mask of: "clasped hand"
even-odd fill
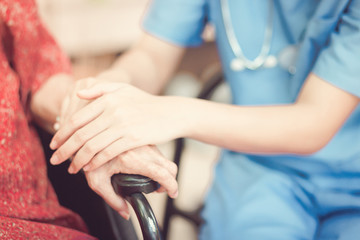
[[[177,197],[177,183],[175,178],[177,171],[176,165],[163,156],[154,145],[177,138],[177,134],[171,126],[171,113],[169,104],[161,97],[146,93],[128,84],[109,82],[97,82],[92,79],[83,79],[78,82],[73,92],[64,103],[59,130],[54,136],[50,144],[51,148],[56,150],[50,160],[52,164],[59,164],[70,158],[72,159],[69,169],[69,173],[77,173],[80,169],[84,170],[90,187],[101,196],[116,210],[124,217],[128,219],[128,209],[123,199],[116,195],[111,185],[110,179],[113,174],[119,173],[138,174],[146,176],[156,181],[162,186],[161,190],[167,191],[170,197]]]

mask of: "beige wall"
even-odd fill
[[[66,52],[71,56],[92,55],[100,55],[109,53],[120,52],[129,46],[138,36],[140,32],[140,24],[142,15],[149,0],[37,0],[40,13],[46,25]]]

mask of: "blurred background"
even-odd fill
[[[45,24],[63,49],[71,59],[75,78],[81,78],[95,75],[110,66],[116,57],[120,55],[136,41],[141,31],[141,18],[150,0],[37,0],[40,14]],[[179,196],[175,203],[188,211],[194,209],[201,205],[211,179],[213,166],[218,153],[218,148],[187,139],[187,143],[182,162],[182,166],[179,173]],[[204,43],[201,47],[189,49],[177,72],[166,88],[163,94],[172,95],[179,95],[192,97],[196,96],[205,82],[215,73],[221,70],[213,39],[213,31],[209,25],[204,34]],[[181,219],[174,218],[171,223],[170,240],[189,240],[196,239],[196,229],[192,225]],[[153,193],[146,196],[152,206],[160,225],[162,225],[166,195]],[[214,101],[230,102],[230,94],[225,84],[215,93]],[[174,148],[173,142],[158,146],[164,155],[172,160]],[[132,220],[141,240],[141,235],[136,218],[132,212]]]

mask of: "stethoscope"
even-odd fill
[[[226,35],[231,49],[235,57],[230,61],[230,69],[233,71],[256,70],[262,68],[272,68],[279,65],[287,70],[291,74],[295,74],[296,70],[295,66],[295,62],[297,54],[297,47],[293,45],[287,46],[280,52],[278,56],[270,55],[270,50],[273,31],[274,13],[274,5],[273,0],[269,0],[269,9],[264,39],[259,55],[253,60],[248,59],[244,54],[244,53],[235,34],[233,24],[232,26],[231,16],[229,8],[228,0],[220,0],[221,9],[224,26]]]

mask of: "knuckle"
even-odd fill
[[[72,128],[76,128],[78,124],[78,120],[76,116],[75,118],[74,116],[70,118],[69,121],[69,126]]]
[[[175,176],[178,172],[178,166],[173,162],[172,161],[170,165],[171,171]]]
[[[94,145],[90,143],[86,143],[83,148],[83,150],[86,155],[90,155],[90,156],[94,155],[94,154],[96,150],[95,146]]]
[[[77,131],[74,135],[74,138],[75,142],[82,143],[83,143],[87,140],[87,136],[86,133],[85,133],[81,131]]]
[[[98,156],[96,157],[89,163],[91,166],[92,167],[96,167],[96,168],[100,166],[101,166],[102,163],[106,162],[105,158],[99,157]]]
[[[92,161],[91,162],[91,166],[93,167],[97,167],[101,165],[101,164],[106,162],[110,160],[111,159],[111,155],[110,154],[107,150],[104,150],[102,151],[94,157]]]
[[[83,157],[79,158],[80,157],[75,157],[72,162],[73,165],[76,169],[80,169],[83,165],[87,163],[87,159]]]
[[[100,179],[95,176],[93,176],[88,179],[88,184],[90,188],[94,190],[98,190],[100,188],[101,184],[101,183]]]
[[[130,159],[131,158],[135,158],[136,156],[136,152],[134,151],[125,151],[127,152],[123,152],[121,155],[121,159],[122,158],[126,160]]]
[[[168,179],[169,175],[168,171],[163,168],[157,168],[156,174],[158,179],[160,180],[158,181],[164,181],[164,182]]]
[[[111,158],[112,154],[111,150],[105,149],[99,154],[99,158],[102,159],[107,159]]]
[[[132,161],[129,161],[129,159],[126,155],[122,155],[118,157],[119,163],[123,166],[128,167],[128,163]]]
[[[64,159],[66,155],[67,154],[63,151],[65,150],[60,149],[58,150],[57,150],[56,154],[59,159]]]

